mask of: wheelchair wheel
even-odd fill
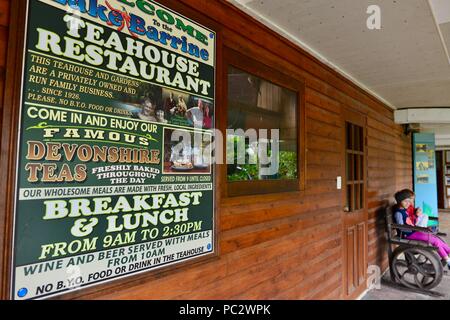
[[[441,260],[437,254],[431,250],[419,248],[404,247],[400,246],[393,253],[393,257],[391,263],[391,268],[395,277],[394,281],[403,285],[409,288],[423,290],[430,290],[439,285],[442,279],[444,270],[442,265]]]

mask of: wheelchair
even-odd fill
[[[437,248],[425,242],[405,239],[400,236],[402,232],[418,231],[432,235],[438,236],[446,236],[446,234],[431,230],[427,228],[416,227],[407,225],[399,225],[394,223],[393,211],[393,207],[391,206],[386,209],[386,221],[390,275],[393,282],[402,285],[407,288],[424,292],[429,292],[441,283],[444,273],[444,268],[446,264],[437,253]],[[430,221],[438,221],[437,217],[429,217]]]

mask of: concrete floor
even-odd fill
[[[450,272],[446,275],[444,277],[440,285],[433,290],[433,291],[442,295],[443,296],[433,296],[411,291],[402,287],[395,286],[391,281],[389,272],[386,272],[381,281],[381,289],[371,289],[361,300],[450,300]],[[449,234],[446,239],[449,244],[450,242],[450,211],[440,213],[440,230]],[[445,270],[449,271],[446,267]]]

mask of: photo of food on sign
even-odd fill
[[[164,163],[163,174],[188,174],[211,173],[211,148],[212,138],[210,134],[190,131],[186,130],[172,129],[164,128]]]

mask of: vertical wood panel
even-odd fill
[[[7,85],[11,88],[6,87],[7,80],[13,80],[15,76],[13,70],[14,66],[12,64],[12,70],[8,71],[6,67],[9,62],[14,63],[14,57],[8,60],[8,53],[10,56],[15,54],[15,45],[8,42],[9,38],[10,30],[9,26],[11,18],[19,12],[10,7],[11,0],[0,0],[0,124],[1,122],[0,139],[0,170],[5,169],[3,164],[7,158],[11,158],[12,151],[5,141],[9,141],[9,137],[4,138],[3,133],[6,127],[6,131],[11,125],[9,120],[14,118],[5,112],[6,106],[4,102],[11,101],[11,97],[7,96],[12,93],[11,87],[14,85],[12,81]],[[7,297],[9,273],[8,267],[10,260],[8,253],[11,243],[10,239],[11,223],[8,222],[11,221],[10,200],[5,198],[10,187],[8,186],[6,177],[12,173],[4,171],[0,173],[0,179],[2,183],[0,187],[3,197],[0,197],[0,247],[2,251],[0,255],[0,299]]]

